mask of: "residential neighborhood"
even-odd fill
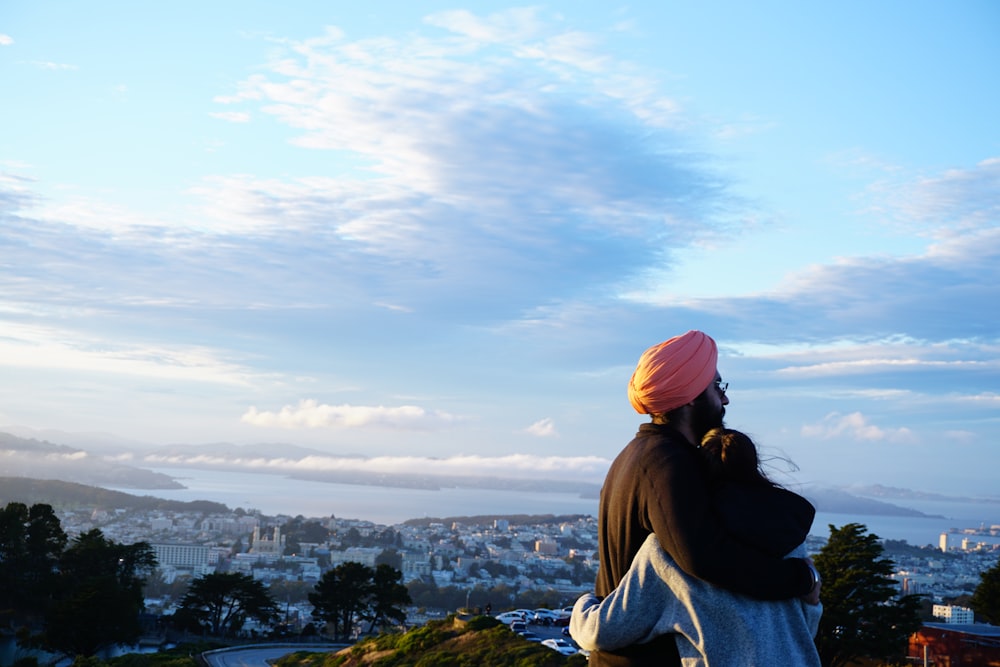
[[[513,608],[513,594],[529,590],[550,592],[558,607],[570,604],[582,593],[591,589],[598,564],[596,558],[597,522],[592,516],[492,518],[414,521],[387,526],[360,519],[269,516],[240,510],[227,514],[125,510],[73,510],[60,512],[63,527],[71,535],[98,527],[108,538],[124,543],[147,541],[155,550],[165,584],[216,571],[241,571],[265,582],[318,582],[325,570],[351,560],[372,567],[380,557],[390,554],[405,584],[424,583],[440,588],[453,587],[466,591],[466,608],[484,608],[488,603],[494,614]],[[896,563],[895,575],[902,593],[920,593],[936,604],[973,592],[979,581],[979,574],[995,564],[1000,553],[1000,545],[975,539],[973,530],[958,546],[944,549],[917,548],[895,549],[900,543],[889,543],[885,555]],[[298,524],[321,528],[327,539],[308,542],[289,534],[287,527]],[[416,617],[446,613],[455,609],[413,608]],[[806,545],[809,553],[817,553],[826,540],[810,537]],[[491,590],[508,590],[510,599],[481,599]],[[169,611],[170,600],[150,600],[149,608]],[[308,603],[298,603],[298,619],[308,621],[310,611]]]

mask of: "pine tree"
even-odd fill
[[[407,588],[401,583],[402,573],[388,564],[378,564],[374,572],[373,579],[371,607],[368,616],[371,622],[370,632],[376,628],[384,626],[389,622],[402,623],[406,617],[403,607],[412,602]]]
[[[980,574],[980,582],[973,594],[969,604],[975,613],[992,625],[1000,625],[1000,559],[997,564]]]
[[[44,612],[56,583],[58,562],[67,542],[67,538],[51,506],[46,504],[26,505],[22,503],[13,502],[0,509],[0,607],[17,625]]]
[[[315,586],[315,592],[309,594],[309,601],[314,606],[313,616],[329,624],[335,636],[346,639],[352,635],[356,620],[365,617],[369,612],[373,591],[373,582],[374,572],[372,568],[357,562],[346,562],[326,572],[322,578]]]
[[[840,528],[830,525],[830,539],[813,560],[822,578],[823,615],[816,642],[824,667],[843,667],[862,657],[888,660],[901,657],[905,651],[908,637],[920,628],[919,596],[911,595],[897,597],[898,585],[890,576],[894,569],[893,561],[882,557],[883,549],[876,535],[867,532],[867,527],[853,522]]]
[[[156,566],[156,558],[151,546],[143,541],[127,545],[107,539],[98,528],[76,537],[59,558],[58,585],[55,589],[52,602],[45,614],[45,629],[41,636],[42,645],[51,650],[70,656],[92,656],[111,645],[135,643],[141,633],[139,615],[144,607],[142,591],[146,578]]]
[[[229,573],[213,573],[195,579],[191,584],[175,617],[175,621],[188,630],[194,625],[217,636],[237,633],[247,619],[253,619],[264,625],[272,623],[280,616],[280,610],[264,584],[247,574],[233,572]]]

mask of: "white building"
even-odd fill
[[[382,553],[382,549],[375,547],[370,548],[356,547],[352,547],[345,550],[339,551],[331,551],[329,555],[331,568],[347,562],[356,562],[374,568],[376,558]]]
[[[967,608],[951,605],[933,605],[932,613],[934,617],[944,620],[948,624],[970,624],[974,623],[974,614],[973,610]]]
[[[209,546],[186,544],[150,544],[155,553],[158,565],[162,568],[168,567],[183,568],[195,568],[209,564],[211,553]]]

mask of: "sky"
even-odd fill
[[[938,492],[995,495],[1000,456],[1000,5],[992,1],[778,2],[437,2],[66,2],[7,0],[0,16],[0,431],[101,435],[144,447],[178,443],[285,443],[318,449],[332,461],[364,455],[371,469],[481,471],[597,480],[644,420],[627,402],[626,384],[643,349],[692,328],[708,332],[720,345],[719,371],[729,384],[728,425],[750,432],[785,483],[880,484]]]

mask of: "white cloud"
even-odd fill
[[[309,40],[289,45],[289,54],[275,61],[267,75],[255,75],[242,83],[238,94],[217,98],[220,103],[254,102],[264,112],[301,132],[294,142],[310,148],[350,152],[362,156],[369,171],[390,179],[398,187],[476,213],[465,217],[466,224],[480,224],[484,218],[502,218],[515,233],[528,222],[533,230],[551,217],[538,212],[599,210],[587,220],[594,228],[609,227],[620,233],[642,235],[641,227],[657,226],[668,211],[686,220],[698,203],[720,196],[718,175],[702,174],[695,156],[679,154],[677,138],[652,130],[642,118],[652,118],[673,104],[650,93],[651,86],[644,79],[617,74],[614,82],[598,81],[579,65],[588,38],[574,33],[552,33],[537,42],[535,58],[520,58],[525,36],[534,33],[533,10],[483,18],[464,11],[436,15],[432,20],[466,37],[476,35],[472,44],[452,38],[397,40]],[[556,72],[546,64],[560,57],[567,62]],[[533,215],[520,223],[528,206]],[[469,59],[470,48],[478,58]]]
[[[59,71],[66,71],[77,70],[78,66],[70,64],[52,62],[48,61],[25,61],[25,63],[41,69]]]
[[[152,466],[191,466],[235,468],[275,473],[356,471],[369,473],[442,475],[447,476],[493,476],[523,478],[537,478],[554,477],[599,483],[603,478],[610,461],[604,457],[586,456],[541,456],[530,454],[516,454],[492,457],[483,455],[458,455],[440,458],[416,456],[380,456],[367,458],[312,455],[299,458],[279,458],[227,456],[146,454],[137,456],[139,463]]]
[[[550,418],[544,418],[527,427],[524,431],[526,433],[538,437],[553,437],[558,435],[554,421]]]
[[[964,444],[977,442],[976,441],[981,437],[980,434],[966,430],[952,430],[944,432],[944,436],[950,440]]]
[[[1000,407],[1000,393],[989,391],[991,392],[983,392],[972,395],[965,395],[958,398],[957,400],[976,405],[981,405],[985,407],[995,406]]]
[[[217,351],[203,347],[176,345],[143,345],[120,340],[112,342],[79,330],[71,330],[42,325],[20,324],[9,319],[4,321],[4,336],[0,340],[0,367],[35,369],[50,369],[98,374],[114,374],[162,380],[244,386],[260,378],[259,374],[233,363],[225,361]],[[74,316],[83,316],[85,308],[75,308]],[[90,313],[90,317],[99,318],[102,314],[95,310]]]
[[[892,370],[960,369],[973,370],[1000,369],[1000,360],[984,361],[967,360],[945,361],[912,358],[908,359],[863,359],[848,361],[840,361],[782,368],[775,371],[779,375],[803,377],[835,376],[850,374],[881,372]]]
[[[321,404],[312,399],[302,399],[297,406],[285,406],[278,412],[259,410],[255,407],[250,407],[241,418],[243,422],[260,427],[273,427],[289,429],[308,428],[338,428],[383,427],[390,428],[424,430],[441,428],[453,424],[458,418],[443,411],[428,411],[421,407],[409,405],[393,407],[377,406],[334,405]]]
[[[921,223],[940,237],[947,238],[972,230],[1000,226],[1000,158],[995,157],[981,161],[972,168],[948,170],[939,175],[891,186],[883,184],[874,189],[875,193],[881,195],[887,209],[895,214],[897,219],[910,223]]]
[[[237,112],[211,112],[208,114],[212,117],[234,123],[248,123],[251,119],[251,115],[246,112]]]
[[[14,42],[13,38],[6,34],[0,33],[0,46],[8,46],[13,44]]]
[[[837,438],[847,438],[857,441],[913,442],[915,438],[913,432],[904,427],[892,429],[883,428],[870,423],[860,411],[848,414],[830,413],[820,423],[802,426],[801,435],[807,438],[818,438],[827,440]]]
[[[437,26],[479,42],[488,43],[504,43],[519,42],[536,36],[541,28],[538,16],[538,10],[534,8],[512,8],[482,18],[467,10],[453,10],[436,13],[425,18],[426,23]]]

